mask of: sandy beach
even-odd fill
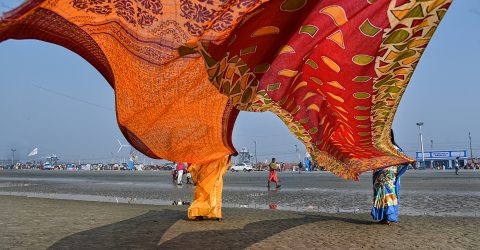
[[[170,172],[144,171],[31,171],[26,171],[0,171],[0,195],[13,195],[43,198],[117,202],[124,203],[134,200],[136,204],[171,205],[173,200],[192,201],[194,185],[178,186],[172,183]],[[343,180],[327,172],[304,173],[300,174],[288,172],[279,173],[282,189],[267,191],[266,182],[269,172],[235,173],[228,172],[225,177],[223,195],[223,207],[264,208],[268,209],[271,204],[276,204],[279,210],[334,213],[345,211],[360,213],[369,213],[372,205],[372,186],[370,173],[363,174],[358,182]],[[409,171],[402,177],[401,204],[401,215],[461,216],[480,217],[480,171],[465,171],[457,176],[451,171]]]
[[[208,221],[192,222],[186,220],[186,207],[145,205],[46,199],[8,196],[0,196],[0,248],[5,249],[194,249],[347,249],[379,248],[400,249],[479,249],[480,218],[456,217],[401,216],[401,222],[394,226],[377,225],[372,222],[368,214],[331,214],[237,208],[224,208],[225,222]]]

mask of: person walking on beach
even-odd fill
[[[401,165],[399,166],[392,166],[381,169],[374,170],[373,175],[373,191],[374,195],[373,200],[373,206],[371,212],[372,218],[382,224],[390,225],[398,222],[398,212],[400,201],[400,176],[404,174],[408,168],[408,166]],[[400,151],[402,150],[395,144],[393,130],[391,130],[391,143]]]
[[[177,185],[182,185],[182,180],[184,169],[185,163],[181,162],[179,163],[178,163],[176,168],[177,172]]]
[[[277,174],[277,170],[279,166],[276,162],[274,157],[272,160],[270,164],[269,165],[269,171],[270,169],[269,177],[268,181],[267,188],[270,189],[270,182],[275,182],[277,190],[279,188],[280,188],[279,182]]]
[[[455,161],[454,159],[455,174],[458,175],[459,167],[460,167],[459,162],[459,157],[456,157]]]

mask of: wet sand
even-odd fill
[[[391,226],[373,224],[368,214],[333,214],[235,208],[224,209],[225,222],[208,221],[192,222],[186,220],[186,207],[125,204],[32,198],[9,196],[0,196],[0,249],[168,249],[305,249],[309,248],[322,249],[350,249],[373,248],[404,249],[480,249],[480,218],[457,217],[401,216],[399,225]]]
[[[0,171],[0,195],[15,195],[48,198],[119,202],[132,202],[144,204],[166,205],[171,204],[173,200],[191,201],[193,197],[193,186],[187,184],[180,187],[173,185],[169,172],[87,171],[30,171]],[[237,173],[229,173],[225,176],[223,197],[224,207],[268,208],[270,204],[276,204],[280,210],[305,211],[335,213],[339,211],[349,211],[359,213],[368,213],[372,204],[372,191],[371,174],[365,173],[358,182],[343,180],[327,172],[304,173],[300,174],[288,172],[278,174],[283,185],[281,189],[268,191],[266,187],[267,172]],[[480,171],[463,171],[457,176],[451,171],[430,171],[409,171],[402,176],[401,205],[401,215],[459,216],[480,217]]]

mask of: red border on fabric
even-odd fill
[[[235,105],[232,104],[230,99],[229,99],[225,108],[222,120],[223,128],[222,136],[223,138],[224,143],[227,148],[229,148],[232,153],[233,157],[234,156],[238,155],[238,153],[233,145],[232,136],[234,125],[240,111],[233,106]]]

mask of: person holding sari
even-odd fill
[[[371,211],[371,215],[374,220],[381,224],[385,224],[390,225],[398,222],[399,207],[400,201],[400,177],[405,173],[408,168],[406,165],[400,165],[398,166],[392,166],[380,169],[374,170],[373,175],[373,206]],[[394,146],[400,151],[401,150],[394,141],[394,137],[393,130],[391,130],[391,140]]]

